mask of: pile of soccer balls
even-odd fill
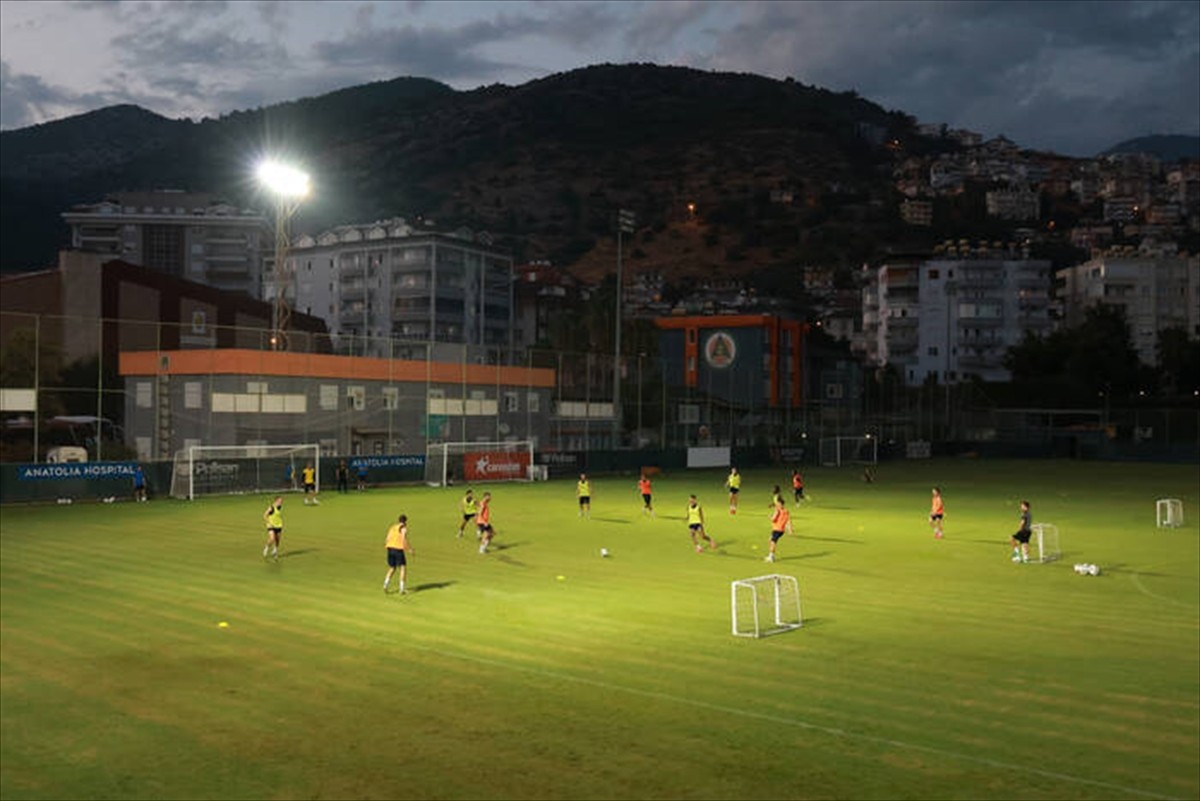
[[[1074,570],[1077,574],[1084,575],[1096,576],[1100,575],[1100,569],[1096,564],[1081,563],[1074,565]]]

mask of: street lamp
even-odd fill
[[[621,422],[620,407],[620,365],[622,298],[623,281],[622,270],[622,234],[634,232],[634,212],[622,208],[618,213],[618,235],[615,324],[614,369],[613,424],[614,448],[619,447]]]
[[[274,290],[270,344],[272,350],[287,350],[287,332],[290,314],[285,293],[286,281],[285,264],[290,246],[288,224],[301,202],[310,194],[310,177],[299,169],[268,159],[259,164],[256,173],[259,183],[276,198],[275,240],[274,247]]]

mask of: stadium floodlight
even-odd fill
[[[259,182],[268,190],[279,197],[300,200],[306,198],[311,190],[310,181],[308,174],[296,168],[267,158],[259,164],[256,173]]]
[[[287,276],[286,271],[286,262],[290,246],[288,223],[302,201],[311,193],[310,177],[303,171],[270,158],[259,163],[256,172],[259,183],[276,198],[276,208],[272,312],[272,329],[269,341],[272,350],[287,350],[287,332],[290,314],[286,297]]]

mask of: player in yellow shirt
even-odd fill
[[[387,594],[392,576],[398,571],[399,575],[398,590],[399,594],[406,594],[405,586],[407,567],[407,556],[413,553],[408,537],[407,520],[407,515],[400,514],[397,523],[391,525],[386,533],[385,545],[387,553],[387,561],[389,566],[383,585],[383,591]]]
[[[277,559],[283,526],[282,511],[281,513],[283,498],[278,495],[264,512],[263,518],[267,528],[267,541],[262,553],[264,559],[270,555]]]
[[[478,512],[478,505],[473,495],[473,491],[469,487],[460,502],[462,517],[457,535],[458,538],[462,538],[466,527],[467,523],[474,520]]]
[[[689,530],[693,544],[697,553],[703,552],[703,548],[699,543],[697,536],[704,538],[709,544],[711,550],[716,550],[716,543],[706,532],[704,528],[704,517],[702,509],[698,502],[697,498],[694,494],[689,496],[689,503],[686,514]]]
[[[579,508],[579,516],[590,518],[591,485],[586,474],[581,474],[577,486],[577,492]]]
[[[726,486],[729,492],[729,514],[736,514],[738,499],[742,478],[736,467],[732,467],[726,482]]]
[[[302,479],[305,496],[304,505],[315,504],[320,504],[316,497],[316,472],[311,462],[302,469]]]

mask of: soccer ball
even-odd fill
[[[601,548],[600,550],[600,554],[602,558],[605,558],[609,556],[609,553],[607,548]]]
[[[1094,576],[1098,576],[1100,573],[1100,568],[1096,564],[1091,564],[1088,568],[1089,575]]]

